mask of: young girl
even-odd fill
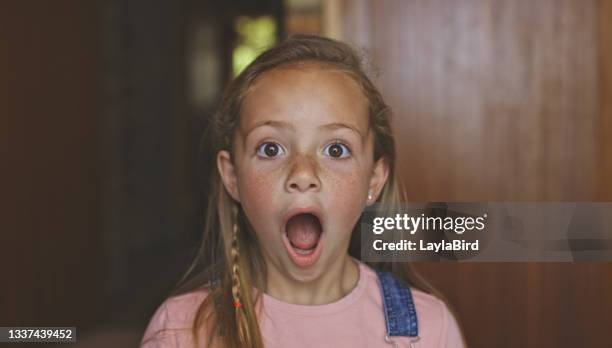
[[[462,337],[456,321],[444,302],[432,295],[429,287],[405,264],[382,263],[367,265],[359,260],[359,219],[365,207],[374,203],[397,204],[405,200],[395,175],[395,151],[390,122],[390,110],[365,73],[355,52],[345,44],[321,37],[300,35],[264,52],[232,82],[212,123],[217,167],[212,180],[202,246],[197,260],[189,273],[190,279],[156,311],[143,337],[142,347],[463,347]]]

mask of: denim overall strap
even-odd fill
[[[387,272],[376,270],[381,286],[387,332],[387,336],[401,336],[418,337],[418,326],[415,306],[409,286],[399,280],[392,274]]]

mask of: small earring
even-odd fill
[[[368,201],[371,201],[372,199],[372,194],[370,190],[368,193]]]

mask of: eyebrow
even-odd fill
[[[357,133],[358,136],[363,139],[363,135],[359,129],[357,127],[350,124],[343,123],[339,122],[335,122],[337,123],[332,123],[320,126],[319,125],[319,129],[334,129],[345,128]]]
[[[260,121],[256,123],[246,132],[246,136],[248,136],[251,132],[260,127],[265,126],[269,126],[277,128],[281,128],[286,129],[295,130],[294,126],[291,123],[283,121],[267,120],[263,120],[265,121]]]
[[[290,123],[285,121],[271,120],[266,120],[255,123],[246,133],[247,137],[253,130],[263,126],[268,126],[295,131],[294,125]],[[339,122],[334,122],[317,127],[320,129],[329,129],[331,130],[343,128],[350,130],[356,133],[359,137],[363,139],[363,135],[359,129],[355,126],[350,124]]]

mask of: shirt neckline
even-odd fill
[[[265,293],[262,294],[263,305],[264,311],[276,310],[300,315],[315,316],[329,314],[342,311],[352,305],[355,301],[359,299],[363,292],[366,286],[366,277],[365,273],[367,272],[366,265],[358,260],[354,259],[357,262],[359,275],[358,281],[355,287],[345,296],[331,303],[318,305],[309,305],[295,304],[283,301],[273,297]]]

